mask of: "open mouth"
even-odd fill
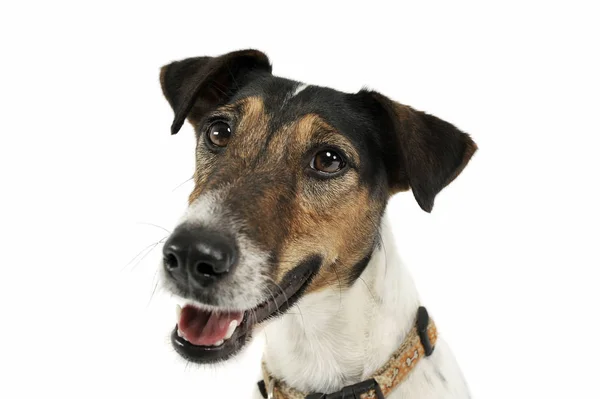
[[[250,309],[235,311],[208,310],[192,304],[187,304],[182,308],[178,306],[177,311],[178,323],[171,335],[171,340],[174,348],[185,359],[198,363],[211,363],[226,360],[241,350],[249,339],[254,326],[274,316],[285,313],[302,295],[315,273],[314,263],[310,262],[293,270],[284,280],[279,290],[269,299]]]

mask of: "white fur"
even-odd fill
[[[222,227],[219,224],[224,220],[223,215],[224,211],[222,205],[222,199],[226,196],[228,188],[209,191],[201,195],[191,203],[178,223],[183,224],[202,225],[207,227],[216,228]]]
[[[308,87],[309,85],[302,83],[300,83],[295,89],[293,93],[290,98],[291,98],[297,95],[302,91]]]
[[[412,326],[420,302],[413,282],[398,256],[391,231],[385,220],[382,229],[382,247],[376,251],[361,277],[348,289],[340,291],[339,287],[334,286],[323,291],[307,295],[285,315],[271,322],[265,327],[266,341],[264,356],[268,369],[278,378],[303,392],[334,392],[345,386],[370,378],[375,371],[384,364],[401,343]],[[434,353],[429,357],[422,359],[404,382],[398,386],[388,398],[450,399],[469,398],[469,392],[456,362],[445,341],[438,339]],[[255,398],[262,398],[256,389]]]
[[[293,90],[290,90],[287,94],[284,99],[281,103],[281,108],[284,108],[292,98],[296,96],[301,92],[306,89],[309,85],[302,83],[298,83]]]

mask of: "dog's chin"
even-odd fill
[[[314,258],[303,262],[284,277],[274,295],[264,295],[269,298],[252,308],[235,311],[228,309],[220,309],[213,306],[207,306],[195,300],[184,306],[178,324],[171,333],[171,342],[177,353],[185,359],[195,363],[206,364],[224,361],[238,354],[252,338],[252,332],[260,323],[283,314],[300,299],[310,284],[320,265],[320,259]],[[201,330],[199,334],[194,333]]]

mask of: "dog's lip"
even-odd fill
[[[171,340],[174,348],[181,356],[188,360],[199,363],[210,363],[225,360],[239,351],[248,340],[254,326],[263,322],[268,319],[284,313],[291,306],[297,301],[303,292],[310,283],[316,271],[310,268],[299,273],[295,273],[289,277],[282,288],[268,299],[253,308],[245,310],[242,320],[229,339],[225,340],[220,346],[204,346],[194,345],[178,335],[178,328],[177,324],[171,334]]]
[[[283,313],[297,300],[296,296],[299,296],[310,282],[315,271],[309,269],[300,274],[300,273],[291,276],[284,286],[267,300],[261,303],[252,309],[251,310],[255,318],[254,324],[258,324],[271,317]]]

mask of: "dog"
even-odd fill
[[[170,63],[160,70],[161,89],[175,114],[170,133],[176,134],[187,119],[194,128],[196,137],[194,185],[185,214],[163,246],[162,286],[185,301],[185,307],[177,306],[178,322],[171,335],[172,346],[184,359],[201,364],[220,362],[237,355],[260,329],[266,337],[261,378],[253,393],[255,398],[468,398],[468,387],[447,345],[438,337],[434,322],[419,300],[413,281],[398,256],[385,209],[391,195],[410,189],[421,209],[431,213],[436,195],[459,175],[478,148],[470,136],[443,120],[394,101],[378,92],[366,90],[351,94],[274,76],[269,58],[258,50],[242,50],[215,57],[196,57]]]

